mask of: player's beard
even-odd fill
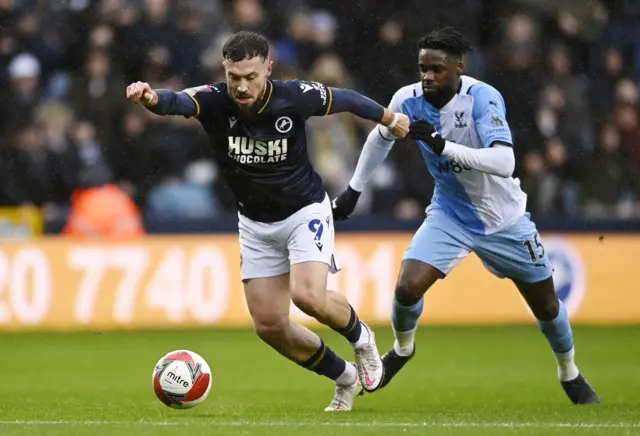
[[[253,107],[257,102],[261,100],[264,95],[266,91],[266,80],[265,85],[255,96],[250,94],[240,94],[235,92],[232,97],[236,105],[240,107],[242,110],[247,111]],[[242,98],[247,98],[247,101],[241,101]]]
[[[448,85],[441,85],[436,88],[423,89],[424,98],[430,103],[437,107],[441,107],[447,104],[455,94],[455,90],[452,86]]]
[[[246,108],[247,109],[251,107],[255,101],[254,97],[250,95],[243,94],[237,95],[239,94],[236,94],[233,99],[236,104],[242,108]],[[242,100],[245,99],[247,100]]]

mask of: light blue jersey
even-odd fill
[[[447,157],[436,155],[428,145],[418,141],[422,155],[431,174],[435,180],[435,188],[431,203],[426,211],[427,217],[415,235],[402,259],[414,259],[434,266],[445,276],[471,252],[475,252],[490,272],[501,278],[507,277],[531,283],[548,279],[554,273],[535,226],[526,212],[526,195],[521,189],[518,179],[500,177],[465,167]],[[506,110],[502,95],[494,88],[469,76],[462,76],[460,90],[446,106],[439,110],[424,99],[420,82],[401,88],[394,96],[390,104],[392,110],[405,113],[412,121],[423,119],[431,123],[445,140],[476,149],[489,147],[496,141],[512,145],[512,138],[506,118]]]
[[[518,179],[495,176],[465,167],[446,157],[436,155],[428,145],[418,141],[424,159],[431,174],[435,180],[435,190],[430,207],[438,207],[459,224],[472,233],[483,235],[495,233],[507,227],[524,215],[527,196],[520,188],[520,183]],[[421,83],[417,83],[400,89],[393,98],[390,107],[393,111],[404,112],[412,121],[423,119],[431,123],[444,139],[473,148],[486,148],[496,141],[512,144],[512,138],[506,118],[506,110],[502,96],[496,89],[487,84],[467,76],[462,76],[460,90],[446,106],[439,110],[423,99]]]

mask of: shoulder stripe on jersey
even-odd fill
[[[329,101],[326,113],[325,112],[325,116],[329,114],[332,107],[332,101],[333,97],[332,92],[330,87],[327,87],[329,95]]]
[[[416,97],[417,97],[416,88],[414,87],[412,91],[413,92],[413,96]]]
[[[268,96],[265,102],[262,107],[258,110],[257,114],[258,114],[262,113],[267,106],[270,101],[272,94],[274,86],[270,80],[268,80],[267,83],[269,88],[268,92]]]
[[[187,95],[193,100],[196,105],[196,114],[193,116],[197,118],[198,118],[200,114],[201,111],[199,102],[198,101],[194,96],[187,92],[188,93],[184,93]]]
[[[467,95],[471,95],[470,94],[471,89],[477,84],[474,84],[470,86],[467,90]]]

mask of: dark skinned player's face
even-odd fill
[[[457,91],[461,74],[463,69],[463,64],[461,59],[454,55],[448,54],[440,50],[428,49],[421,49],[419,52],[419,60],[418,64],[425,100],[438,104],[446,104],[453,96]]]

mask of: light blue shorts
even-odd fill
[[[433,266],[441,272],[443,278],[471,252],[475,252],[488,270],[498,277],[515,279],[527,283],[539,282],[552,276],[553,271],[549,258],[545,252],[540,236],[535,225],[530,219],[527,213],[506,229],[491,235],[477,235],[465,229],[449,217],[442,209],[433,207],[429,209],[427,217],[414,236],[402,259],[415,259]]]

